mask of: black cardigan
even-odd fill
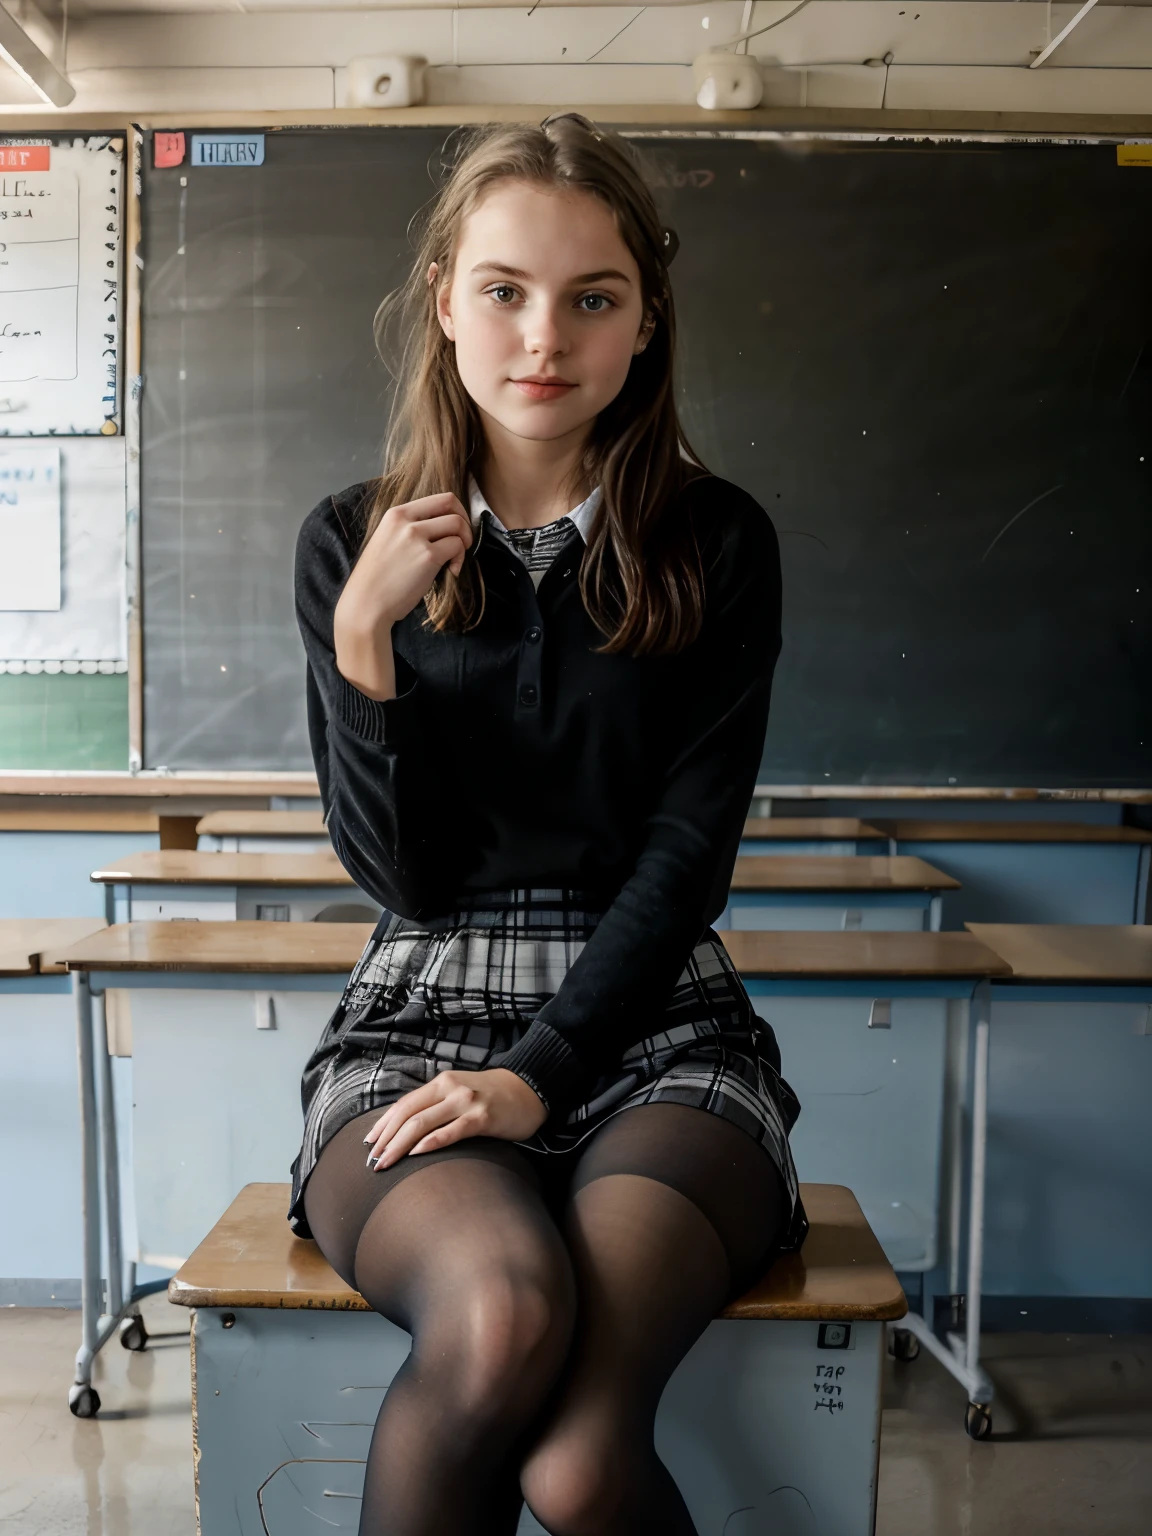
[[[761,757],[780,637],[780,567],[776,535],[768,515],[750,496],[729,483],[709,475],[690,482],[673,514],[693,519],[705,572],[705,621],[699,639],[672,658],[594,654],[603,637],[583,607],[576,580],[583,542],[561,551],[535,591],[526,566],[496,538],[482,538],[474,549],[487,585],[487,605],[480,626],[462,636],[424,628],[422,602],[393,629],[398,697],[372,701],[344,678],[334,663],[333,612],[360,545],[371,486],[363,482],[323,501],[307,516],[298,538],[295,583],[298,620],[308,659],[307,696],[309,735],[328,827],[337,856],[358,885],[391,911],[418,921],[458,909],[490,891],[557,886],[584,892],[604,914],[556,992],[515,1047],[493,1062],[523,1075],[554,1113],[572,1108],[630,1045],[654,1032],[693,947],[722,912]]]

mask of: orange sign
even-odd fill
[[[46,145],[22,145],[0,144],[0,169],[8,169],[26,171],[47,171],[50,167],[50,147]]]

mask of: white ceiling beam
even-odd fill
[[[1051,40],[1032,62],[1029,67],[1034,69],[1042,65],[1065,40],[1078,25],[1081,21],[1097,4],[1099,0],[1086,0],[1086,2],[1055,38]]]
[[[76,96],[75,88],[52,60],[29,35],[4,6],[0,4],[0,57],[43,98],[46,104],[58,107],[68,106]]]

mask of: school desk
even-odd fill
[[[915,931],[939,928],[943,892],[959,889],[957,881],[918,858],[901,857],[776,855],[772,856],[739,856],[735,863],[728,906],[715,925],[734,930],[856,930]]]
[[[293,853],[221,853],[180,850],[136,853],[94,870],[90,879],[106,889],[108,921],[117,923],[193,918],[203,921],[255,920],[300,922],[314,920],[320,912],[336,908],[338,921],[376,920],[380,906],[358,889],[330,849],[325,852]]]
[[[812,1227],[802,1252],[782,1258],[762,1280],[712,1322],[678,1367],[661,1399],[655,1430],[657,1451],[672,1469],[699,1532],[773,1531],[773,1536],[872,1536],[875,1521],[884,1325],[905,1313],[904,1295],[848,1188],[809,1183],[801,1189]],[[410,1351],[410,1336],[375,1312],[330,1269],[314,1241],[295,1238],[285,1222],[289,1185],[256,1182],[243,1189],[169,1284],[169,1300],[192,1309],[195,1471],[198,1515],[204,1534],[228,1531],[240,1536],[307,1536],[316,1530],[357,1530],[366,1454],[384,1391]],[[542,1527],[524,1510],[517,1536],[541,1536]]]
[[[172,843],[188,846],[188,834],[194,834],[194,823],[179,816],[162,816],[147,808],[108,810],[33,804],[27,807],[0,809],[0,917],[16,918],[30,912],[67,918],[79,914],[105,915],[102,893],[92,887],[88,877],[95,864],[108,862],[140,848],[155,850]]]
[[[321,811],[228,810],[212,812],[199,820],[196,827],[198,850],[205,851],[243,853],[264,853],[329,851],[331,844]]]
[[[76,1215],[80,1205],[79,1146],[74,1009],[69,995],[71,983],[63,968],[42,957],[41,951],[72,943],[104,925],[100,917],[0,921],[0,1160],[0,1305],[35,1306],[75,1304],[79,1299],[69,1285],[80,1269]]]
[[[969,921],[1011,923],[1132,924],[1148,920],[1149,869],[1152,862],[1152,832],[1129,826],[1050,821],[925,820],[916,818],[874,822],[889,839],[889,852],[920,856],[961,881],[963,887],[944,895],[943,927],[960,930]]]
[[[1011,974],[992,985],[992,1052],[986,1281],[992,1317],[999,1326],[1063,1328],[1069,1313],[1095,1332],[1146,1328],[1152,1295],[1152,925],[970,925],[973,932],[1011,966]]]
[[[926,1319],[911,1313],[902,1326],[934,1352],[969,1393],[966,1428],[975,1439],[990,1433],[992,1383],[979,1365],[985,1146],[987,1132],[988,978],[1008,973],[1008,965],[973,935],[923,932],[734,932],[721,935],[758,1012],[773,1026],[780,1044],[783,1068],[803,1107],[790,1139],[801,1178],[846,1182],[852,1187],[890,1260],[898,1270],[924,1272],[936,1266],[941,1245],[957,1271],[962,1238],[962,1106],[970,1020],[975,1021],[968,1201],[967,1330],[962,1354],[938,1341]],[[941,1188],[948,1186],[946,1245],[940,1244]],[[947,1178],[941,1177],[941,1150],[947,1150]]]
[[[96,1082],[106,1078],[109,1046],[104,1010],[92,1008],[111,987],[132,995],[133,1061],[132,1172],[139,1262],[175,1269],[207,1231],[222,1207],[257,1173],[286,1171],[300,1141],[299,1079],[302,1067],[371,933],[371,925],[168,920],[110,927],[71,947],[62,956],[72,974],[79,1045],[84,1194],[81,1347],[69,1400],[74,1414],[86,1417],[91,1401],[91,1361],[119,1326],[128,1348],[142,1348],[146,1339],[138,1301],[167,1280],[136,1284],[137,1259],[124,1263],[119,1183],[108,1175],[101,1198],[97,1147],[103,1147],[106,1170],[118,1167],[115,1112],[110,1097],[97,1097]],[[101,1301],[101,1229],[107,1238],[107,1305]]]
[[[746,821],[739,851],[743,855],[773,854],[851,856],[884,851],[885,835],[868,823],[853,817],[751,817]]]

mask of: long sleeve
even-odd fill
[[[307,658],[307,708],[309,733],[329,834],[338,858],[359,887],[389,909],[408,915],[415,901],[416,884],[410,867],[413,839],[401,842],[400,821],[419,823],[415,791],[420,782],[422,751],[416,712],[420,685],[408,663],[396,655],[397,698],[385,701],[372,700],[346,680],[337,668],[333,636],[334,610],[355,558],[333,498],[328,497],[313,510],[301,527],[296,550],[295,589],[297,619]]]
[[[780,564],[776,535],[767,513],[748,497],[739,498],[735,523],[724,528],[721,546],[707,578],[704,629],[693,646],[692,696],[684,698],[682,729],[645,829],[643,846],[634,868],[557,990],[516,1045],[491,1062],[520,1074],[544,1099],[554,1116],[579,1102],[603,1071],[612,1069],[627,1047],[661,1027],[661,1015],[696,943],[725,907],[732,870],[762,755],[774,668],[780,648]]]

